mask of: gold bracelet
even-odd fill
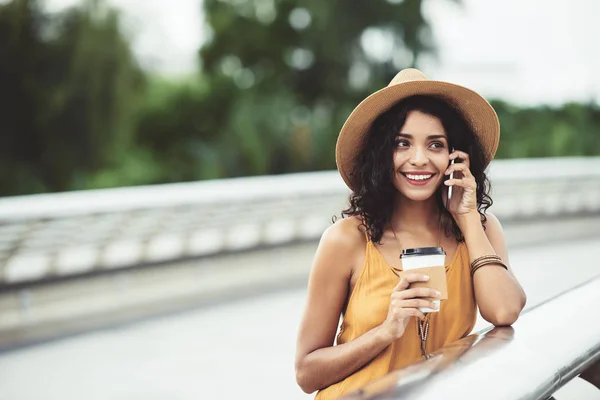
[[[497,261],[501,262],[502,261],[500,257],[496,255],[487,255],[478,258],[471,263],[471,269],[476,267],[480,264],[489,262],[490,260]]]
[[[486,255],[479,257],[472,262],[471,265],[471,266],[475,265],[479,262],[485,259],[502,259],[497,255],[493,254],[491,255]]]
[[[506,265],[501,260],[493,259],[486,259],[488,260],[483,260],[476,265],[471,267],[471,276],[474,276],[474,274],[479,268],[492,264],[502,267],[508,271],[508,269]]]
[[[491,255],[486,255],[479,257],[472,262],[470,266],[470,271],[472,276],[473,275],[475,271],[481,267],[481,266],[486,265],[492,263],[498,263],[502,264],[502,260],[501,259],[498,255],[494,254],[489,254]]]

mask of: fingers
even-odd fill
[[[425,319],[425,315],[422,312],[415,308],[404,308],[402,311],[403,316],[406,317],[411,317],[413,316],[423,320]]]
[[[445,185],[450,186],[457,186],[465,188],[471,188],[476,189],[476,183],[466,178],[463,178],[459,179],[449,179],[445,181],[444,182]]]
[[[395,307],[408,308],[416,308],[414,309],[422,308],[437,309],[439,306],[432,301],[419,298],[413,298],[409,299],[392,299],[392,303]]]
[[[443,183],[448,186],[459,186],[465,188],[471,188],[476,189],[477,185],[476,181],[474,177],[471,172],[466,165],[461,163],[452,165],[446,170],[445,174],[448,175],[456,171],[462,173],[463,177],[459,178],[448,179]]]
[[[400,320],[411,317],[416,317],[420,319],[424,319],[425,317],[424,313],[413,307],[407,308],[399,307],[401,306],[391,305],[391,315],[393,320]]]
[[[390,301],[390,311],[395,319],[399,318],[402,319],[414,316],[422,320],[426,317],[418,308],[438,309],[438,307],[433,301],[424,299],[425,297],[434,298],[440,297],[440,293],[436,290],[431,288],[409,288],[410,284],[416,282],[425,282],[429,280],[428,276],[421,274],[412,273],[404,276],[393,290]]]
[[[423,301],[423,304],[413,307],[404,307],[397,302],[393,302],[390,307],[392,314],[394,320],[400,320],[411,317],[416,317],[420,319],[424,319],[425,317],[424,313],[417,308],[427,308],[436,309],[433,305],[424,304],[427,302]]]
[[[413,274],[408,274],[404,275],[396,286],[393,290],[394,292],[403,291],[409,287],[411,283],[420,282],[426,282],[429,280],[429,276],[421,274],[411,273]]]
[[[453,151],[455,152],[450,153],[449,159],[451,160],[454,159],[459,158],[462,160],[462,164],[466,164],[468,168],[470,165],[470,158],[468,153],[458,150]]]
[[[392,299],[396,298],[400,300],[415,299],[426,297],[427,298],[438,298],[441,294],[437,290],[430,288],[425,288],[419,287],[421,288],[414,288],[408,289],[392,294]]]
[[[464,163],[460,163],[458,164],[454,164],[449,166],[445,172],[445,175],[449,175],[453,172],[459,171],[463,173],[463,177],[468,178],[473,177],[473,176],[468,166]]]

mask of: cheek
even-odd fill
[[[435,160],[435,164],[437,169],[439,170],[441,175],[443,175],[446,170],[449,166],[450,165],[450,161],[448,157],[450,155],[444,155],[446,156],[441,156]]]
[[[396,169],[408,161],[409,157],[407,152],[399,151],[395,151],[393,157],[393,162]]]

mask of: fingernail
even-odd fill
[[[425,275],[423,275],[423,279],[427,281],[430,279],[429,276]]]
[[[444,184],[449,186],[450,185],[450,181],[448,180],[443,182],[445,183]]]
[[[436,296],[440,296],[442,294],[440,292],[436,290],[435,292]]]

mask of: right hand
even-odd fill
[[[430,279],[427,275],[412,273],[414,274],[406,274],[395,287],[392,292],[387,317],[380,327],[385,338],[391,342],[401,337],[404,333],[410,319],[413,316],[423,320],[426,316],[417,308],[426,308],[437,309],[437,306],[431,301],[422,298],[435,298],[440,296],[440,293],[433,289],[429,288],[409,288],[412,282],[426,282]]]

